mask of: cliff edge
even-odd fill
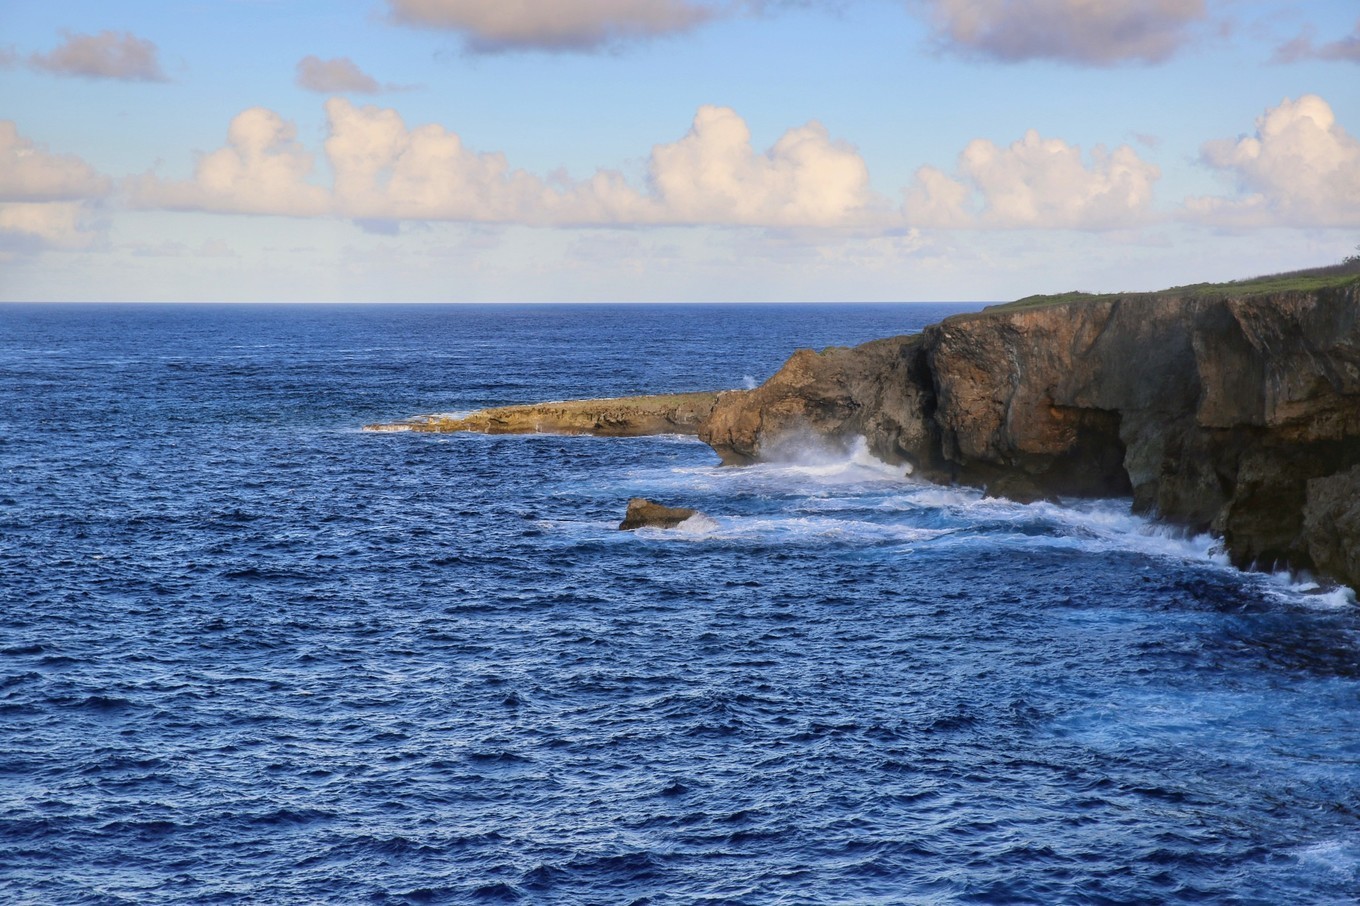
[[[1136,510],[1220,535],[1238,566],[1313,568],[1360,588],[1360,280],[1315,289],[1237,294],[1232,289],[1031,300],[950,318],[918,334],[879,340],[849,349],[798,350],[768,382],[753,390],[722,393],[697,432],[729,464],[776,456],[779,445],[801,437],[839,445],[863,435],[874,454],[931,480],[968,484],[1020,500],[1054,496],[1132,496]]]

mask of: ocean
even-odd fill
[[[364,434],[364,423],[517,402],[749,386],[770,376],[796,346],[846,345],[915,330],[967,305],[341,306],[0,306],[0,902],[49,904],[540,903],[552,904],[1351,903],[1360,898],[1360,612],[1351,593],[1286,576],[1236,572],[1213,543],[1133,516],[1127,499],[1018,505],[968,489],[926,485],[860,451],[728,469],[697,439]],[[676,530],[616,531],[633,495],[703,512]]]

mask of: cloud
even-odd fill
[[[1307,32],[1277,48],[1274,58],[1274,62],[1289,63],[1310,59],[1351,62],[1360,63],[1360,20],[1356,25],[1351,34],[1332,42],[1315,45],[1312,32]]]
[[[327,212],[331,204],[325,190],[308,182],[314,166],[313,155],[297,142],[295,127],[267,108],[251,108],[237,115],[229,125],[227,146],[199,158],[193,179],[186,181],[164,181],[151,174],[130,180],[129,187],[134,204],[143,207],[253,214],[285,214],[295,216],[315,216]]]
[[[409,130],[396,110],[370,106],[358,107],[343,98],[332,98],[326,105],[331,133],[324,146],[334,176],[333,209],[344,216],[365,220],[429,220],[533,222],[544,218],[556,199],[542,180],[522,170],[512,170],[502,153],[479,153],[467,148],[458,135],[434,123]]]
[[[1257,119],[1255,135],[1204,143],[1200,154],[1205,164],[1233,178],[1240,190],[1236,197],[1199,197],[1187,199],[1186,212],[1190,218],[1223,225],[1249,226],[1282,225],[1304,227],[1360,226],[1360,142],[1339,125],[1329,104],[1320,96],[1308,94],[1295,101],[1287,98]]]
[[[92,215],[88,206],[80,202],[28,203],[0,203],[0,250],[31,253],[52,249],[61,250],[82,250],[94,247],[103,237],[103,233],[92,221]]]
[[[401,234],[401,220],[392,220],[357,218],[354,222],[355,226],[359,227],[362,231],[374,235],[389,236],[397,236]]]
[[[0,120],[0,202],[41,202],[84,199],[101,197],[109,191],[110,181],[77,156],[54,154],[20,135],[14,121]]]
[[[72,250],[90,248],[102,239],[103,231],[93,218],[93,202],[108,195],[112,182],[78,157],[54,153],[22,136],[14,122],[0,120],[0,258],[8,259],[17,254],[30,254],[50,249]]]
[[[654,147],[649,177],[667,218],[681,222],[796,226],[832,226],[848,224],[867,215],[874,204],[867,167],[853,146],[832,140],[824,126],[815,122],[787,131],[771,149],[763,154],[755,152],[747,124],[730,108],[707,106],[699,109],[689,133],[676,143]]]
[[[1033,130],[1005,149],[983,138],[971,142],[959,157],[956,177],[930,166],[920,167],[906,193],[904,212],[912,226],[948,228],[976,227],[1105,230],[1137,225],[1148,220],[1154,182],[1161,177],[1159,168],[1140,159],[1131,147],[1124,145],[1110,151],[1099,145],[1092,150],[1089,164],[1084,160],[1081,148],[1058,139],[1045,139]]]
[[[689,31],[725,11],[703,0],[489,0],[386,0],[394,20],[410,25],[448,29],[462,33],[469,50],[486,53],[520,50],[589,51],[633,40],[655,38]]]
[[[355,63],[345,57],[323,60],[313,55],[309,55],[298,62],[295,80],[298,86],[307,90],[320,93],[354,93],[371,94],[385,90],[374,78],[361,70]]]
[[[1207,17],[1203,0],[960,0],[923,0],[936,26],[938,36],[945,46],[960,52],[1008,62],[1043,59],[1088,65],[1108,65],[1129,62],[1155,63],[1168,59],[1190,39],[1196,27]]]
[[[312,183],[314,156],[296,141],[295,128],[275,113],[256,107],[233,119],[226,146],[200,158],[192,180],[175,182],[149,174],[132,181],[133,202],[145,207],[307,217],[332,216],[353,219],[368,229],[390,229],[397,221],[444,221],[554,225],[627,225],[694,224],[835,227],[866,223],[883,215],[883,204],[870,191],[867,168],[855,149],[834,139],[816,122],[788,130],[768,152],[755,151],[746,123],[729,108],[702,107],[684,138],[652,148],[645,191],[633,186],[619,172],[603,170],[577,183],[560,174],[548,179],[512,167],[503,153],[470,150],[459,135],[435,123],[409,128],[397,111],[335,97],[325,103],[330,133],[323,150],[333,179],[329,189]]]
[[[240,258],[239,254],[222,240],[205,240],[196,247],[192,247],[180,241],[168,240],[154,243],[144,242],[134,242],[121,247],[134,257],[164,258]]]
[[[63,31],[65,41],[48,54],[34,54],[28,59],[31,67],[57,75],[129,81],[168,81],[157,58],[156,44],[129,33],[106,30],[93,35],[84,35]]]

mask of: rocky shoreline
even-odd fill
[[[875,456],[911,466],[916,475],[933,481],[971,485],[1021,501],[1054,496],[1132,496],[1135,510],[1219,536],[1239,567],[1310,569],[1360,587],[1360,282],[1348,286],[1243,297],[1155,294],[996,309],[949,318],[915,335],[875,341],[850,349],[797,352],[776,375],[756,390],[725,393],[698,432],[730,464],[757,460],[792,434],[808,433],[833,443],[863,435]]]
[[[459,420],[425,419],[397,424],[404,430],[581,433],[619,436],[691,432],[714,448],[726,465],[779,457],[781,446],[792,441],[844,446],[863,436],[873,454],[930,481],[974,486],[1021,501],[1060,496],[1132,496],[1134,510],[1219,536],[1235,563],[1242,567],[1307,569],[1360,588],[1360,279],[1337,286],[1255,294],[1171,292],[1019,303],[952,317],[917,334],[877,340],[855,347],[797,351],[774,376],[754,390],[545,404],[482,411]]]
[[[718,392],[689,393],[550,402],[483,409],[462,416],[437,414],[419,416],[395,422],[365,425],[363,430],[371,432],[417,432],[440,433],[471,432],[493,434],[577,434],[620,437],[666,434],[694,435],[717,401]]]

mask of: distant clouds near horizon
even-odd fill
[[[1060,139],[1045,139],[1032,129],[1005,148],[980,138],[961,151],[952,173],[931,165],[920,166],[899,210],[871,191],[866,164],[850,143],[832,138],[816,121],[788,130],[769,150],[757,151],[742,116],[727,108],[701,107],[684,137],[652,147],[646,192],[630,185],[620,172],[602,170],[579,183],[554,183],[511,166],[502,154],[468,150],[458,135],[435,123],[409,128],[396,110],[334,98],[326,102],[329,135],[322,146],[332,185],[316,184],[317,154],[298,141],[295,126],[264,107],[243,111],[228,125],[226,146],[198,157],[191,180],[167,180],[150,173],[121,180],[133,208],[302,217],[594,225],[704,224],[753,226],[1110,229],[1132,226],[1158,216],[1234,225],[1360,226],[1360,143],[1339,124],[1325,99],[1309,95],[1268,108],[1247,138],[1207,140],[1200,151],[1205,165],[1229,172],[1249,194],[1187,198],[1180,208],[1154,215],[1151,196],[1161,172],[1126,144],[1110,150],[1098,145],[1088,153]],[[74,155],[51,152],[22,136],[13,122],[0,120],[0,197],[6,203],[92,200],[106,196],[114,182]],[[335,67],[311,78],[355,79],[346,67]]]
[[[479,0],[389,0],[374,6],[299,4],[297,25],[322,21],[339,40],[317,41],[274,22],[263,58],[291,59],[291,72],[242,76],[202,82],[212,51],[167,24],[170,6],[141,2],[127,24],[109,23],[111,11],[83,3],[93,27],[80,30],[27,10],[19,34],[52,35],[47,45],[0,47],[0,80],[25,84],[26,101],[0,124],[0,298],[65,298],[115,280],[134,298],[177,297],[208,273],[221,298],[260,297],[272,284],[297,297],[368,293],[384,297],[527,298],[561,287],[561,298],[777,298],[847,286],[847,298],[958,297],[1021,294],[1057,266],[1089,279],[1176,282],[1197,259],[1210,267],[1286,266],[1352,246],[1360,221],[1359,21],[1332,37],[1338,16],[1308,17],[1310,4],[1049,0],[937,0],[902,5],[907,58],[879,57],[883,30],[863,34],[864,60],[854,59],[856,15],[888,15],[856,4],[626,0],[490,3]],[[724,50],[763,34],[779,38],[837,30],[818,66],[863,65],[955,81],[903,81],[916,106],[874,118],[872,105],[897,104],[889,91],[848,76],[810,82],[816,103],[772,91],[787,60],[765,46],[746,68]],[[698,62],[738,80],[733,103],[699,102],[680,120],[685,98],[703,93],[666,76]],[[1209,72],[1195,56],[1239,59],[1254,51],[1258,62],[1231,95],[1197,97],[1193,80]],[[142,135],[163,137],[152,159],[102,163],[108,144],[135,146]],[[590,93],[536,92],[535,81],[565,69],[579,75]],[[158,116],[157,92],[183,109],[197,139],[175,145],[176,123]],[[598,131],[601,152],[554,163],[545,148],[572,148]],[[1064,115],[1056,89],[1107,125]],[[1026,100],[989,99],[967,88],[972,81]],[[1155,99],[1184,70],[1184,98]],[[1138,111],[1121,130],[1115,96]],[[241,5],[234,16],[268,18],[271,10]],[[517,121],[552,144],[524,143]],[[124,127],[108,120],[107,101],[117,99]],[[424,45],[424,61],[412,66],[408,48]],[[618,255],[582,254],[603,242]],[[232,98],[275,92],[235,108]],[[1064,236],[1038,247],[1025,236]],[[778,120],[801,106],[813,117]],[[497,133],[505,145],[478,146]]]

